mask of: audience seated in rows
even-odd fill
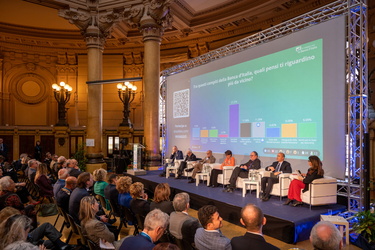
[[[150,209],[152,210],[156,208],[160,209],[161,211],[167,213],[169,216],[174,210],[173,204],[170,200],[170,193],[171,195],[170,187],[168,183],[159,183],[156,187],[154,193],[154,198],[150,205]]]
[[[119,193],[118,200],[118,204],[125,207],[130,208],[130,203],[133,198],[132,197],[130,194],[129,190],[132,183],[132,179],[131,178],[127,176],[124,176],[119,178],[116,184],[116,189],[117,189]]]
[[[116,242],[118,232],[115,227],[108,224],[108,218],[100,212],[100,204],[88,190],[93,186],[93,176],[85,172],[79,175],[78,179],[68,174],[69,169],[63,168],[59,171],[59,180],[54,186],[45,188],[49,191],[56,191],[55,197],[58,205],[75,218],[76,222],[81,225],[85,236],[97,244],[100,238],[105,242],[109,242],[122,249],[178,249],[176,245],[167,242],[154,246],[168,228],[170,233],[184,249],[191,249],[195,247],[200,250],[209,249],[249,249],[260,249],[265,250],[278,248],[266,242],[262,235],[262,228],[266,221],[261,210],[253,204],[246,205],[241,211],[241,223],[245,226],[247,231],[244,236],[235,237],[230,240],[221,233],[222,221],[217,207],[210,205],[206,205],[199,209],[198,214],[199,221],[195,218],[188,215],[190,204],[188,193],[177,193],[171,203],[170,199],[171,191],[168,183],[161,183],[156,186],[154,194],[154,200],[150,203],[143,184],[139,182],[133,183],[130,177],[119,177],[114,174],[109,176],[107,184],[105,181],[107,173],[104,169],[97,169],[94,173],[97,181],[94,186],[95,193],[103,196],[117,207],[119,205],[130,207],[134,213],[145,217],[143,232],[136,236],[129,236]],[[15,185],[26,190],[25,183],[17,185],[10,177],[17,178],[13,173],[4,178],[0,167],[0,221],[0,250],[6,247],[13,249],[28,249],[25,247],[35,247],[46,236],[49,240],[42,244],[48,248],[63,249],[71,247],[60,240],[61,235],[49,222],[36,227],[36,218],[34,224],[36,228],[32,231],[28,230],[31,218],[36,217],[33,206],[24,207],[23,203],[27,198],[23,200],[15,192]],[[314,226],[310,236],[310,240],[315,249],[342,249],[342,238],[336,227],[330,222],[320,222]],[[44,165],[33,159],[28,162],[27,175],[34,179],[38,186],[42,189],[48,173],[45,169]],[[16,235],[21,237],[11,236],[10,229],[6,231],[1,229],[11,227],[13,223],[17,223],[16,215],[24,226],[22,232]],[[185,247],[185,242],[191,245],[194,241],[195,245]],[[242,177],[240,173],[231,177]],[[256,161],[250,156],[250,163]],[[72,166],[68,159],[66,165]],[[5,162],[2,167],[8,169]],[[20,214],[27,214],[30,218],[24,216]],[[28,233],[31,237],[25,238]],[[9,242],[9,237],[13,237]],[[250,167],[246,164],[246,168]]]
[[[169,220],[169,216],[165,213],[158,209],[155,209],[150,212],[147,215],[144,222],[144,228],[142,232],[136,236],[129,236],[125,238],[119,250],[135,250],[133,249],[142,250],[152,250],[155,246],[155,242],[157,242],[168,228]]]
[[[232,249],[235,250],[245,250],[249,249],[250,244],[252,249],[257,250],[272,250],[279,249],[271,244],[266,242],[262,234],[262,228],[266,223],[266,219],[263,214],[262,210],[254,204],[248,204],[242,208],[241,213],[241,217],[240,221],[242,225],[244,225],[247,231],[245,235],[237,237],[233,237],[231,241]]]
[[[232,250],[230,239],[229,239],[223,235],[220,229],[223,225],[222,220],[218,211],[217,207],[211,205],[207,205],[202,207],[198,210],[198,217],[201,224],[204,228],[197,228],[194,240],[196,248],[200,250],[213,250],[211,249],[220,250]]]

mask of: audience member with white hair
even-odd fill
[[[181,178],[182,173],[183,175],[183,171],[186,167],[187,169],[187,162],[190,161],[196,161],[197,159],[195,155],[192,151],[191,149],[188,149],[186,153],[186,157],[185,157],[184,161],[181,162],[179,167],[175,178],[177,179]]]
[[[128,237],[125,238],[119,250],[132,250],[136,249],[143,250],[152,250],[155,246],[155,242],[157,242],[164,233],[168,227],[169,221],[169,216],[165,213],[158,209],[155,209],[150,212],[146,216],[144,224],[144,228],[142,232],[136,236]]]
[[[61,156],[57,158],[57,162],[54,163],[53,168],[53,172],[54,170],[57,174],[60,169],[65,167],[66,165],[66,158],[63,156]]]
[[[175,211],[171,213],[170,218],[170,223],[169,230],[172,235],[177,239],[182,240],[183,244],[190,244],[194,242],[194,238],[197,228],[201,227],[201,226],[198,220],[187,213],[190,207],[190,198],[188,194],[184,192],[175,195],[173,200],[173,204]]]
[[[315,249],[318,250],[337,250],[342,249],[343,245],[342,238],[340,231],[337,229],[335,225],[330,222],[326,221],[320,221],[312,228],[310,236],[310,241]]]
[[[31,182],[32,183],[34,183],[34,181],[38,166],[39,166],[40,162],[39,163],[36,159],[32,159],[28,161],[28,166],[25,171],[25,174]]]
[[[66,161],[66,167],[68,170],[69,175],[78,178],[79,174],[80,174],[83,172],[79,169],[78,162],[76,159],[69,159],[67,160]]]
[[[66,169],[60,169],[58,173],[58,179],[54,185],[53,188],[54,197],[56,198],[57,194],[61,188],[63,188],[65,185],[66,178],[69,176],[68,170]]]

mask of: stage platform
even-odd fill
[[[221,187],[214,188],[208,187],[202,182],[197,186],[193,183],[187,183],[187,178],[175,179],[172,174],[169,179],[157,176],[162,172],[160,170],[148,171],[146,175],[140,176],[132,176],[133,182],[138,181],[144,183],[146,189],[152,192],[158,183],[168,183],[171,188],[171,192],[172,198],[176,193],[183,192],[187,192],[190,196],[190,204],[193,209],[198,209],[204,205],[210,204],[218,207],[221,217],[225,220],[234,224],[240,225],[240,209],[249,202],[255,204],[261,208],[267,219],[267,223],[263,228],[264,234],[280,240],[290,244],[309,239],[310,231],[314,224],[320,220],[320,214],[328,214],[328,209],[332,209],[333,214],[345,211],[346,207],[342,205],[330,205],[313,207],[310,211],[309,206],[305,205],[299,207],[285,206],[284,204],[286,197],[281,202],[279,197],[271,197],[269,201],[264,202],[256,197],[255,191],[249,193],[244,197],[242,197],[242,189],[238,189],[231,193],[222,192],[223,188]]]

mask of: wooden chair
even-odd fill
[[[57,206],[57,208],[59,212],[64,219],[62,226],[60,230],[60,232],[61,234],[65,226],[68,228],[70,227],[70,224],[69,219],[67,214],[61,207]]]
[[[123,225],[126,227],[127,227],[127,222],[124,215],[123,214],[121,209],[120,208],[118,204],[113,204],[110,199],[110,203],[111,209],[113,212],[114,217],[119,217],[120,221],[119,228],[118,226],[118,231],[120,232]]]
[[[79,236],[81,236],[76,225],[78,225],[75,222],[73,217],[69,214],[67,214],[67,218],[68,218],[71,229],[71,230],[68,236],[67,241],[66,243],[69,244],[69,242],[73,233]]]
[[[86,240],[88,244],[90,250],[101,250],[100,246],[99,246],[91,240],[87,238],[86,239]]]
[[[127,222],[128,225],[132,225],[131,224],[134,226],[134,231],[133,235],[135,235],[139,234],[139,230],[138,223],[137,219],[133,212],[128,208],[123,206],[120,206],[124,217]],[[130,221],[131,223],[129,223]]]
[[[103,210],[108,211],[107,209],[107,205],[105,197],[102,196],[98,194],[97,193],[96,198],[100,203],[103,209]],[[105,215],[107,215],[110,220],[112,218],[110,217],[114,214],[112,214],[112,210],[109,210],[108,216],[107,214]]]

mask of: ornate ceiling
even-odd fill
[[[172,27],[165,31],[162,41],[162,56],[174,55],[189,50],[189,56],[193,57],[229,43],[294,17],[334,1],[331,0],[213,0],[209,1],[195,0],[174,0],[169,7],[173,18]],[[78,8],[86,5],[86,0],[0,0],[0,42],[2,47],[23,46],[31,46],[42,50],[46,48],[54,50],[68,49],[77,52],[86,50],[86,45],[80,33],[79,29],[58,15],[58,9],[67,9],[69,5]],[[134,51],[143,51],[142,37],[138,29],[121,20],[115,27],[107,40],[104,53],[122,53],[129,50]],[[124,8],[143,2],[139,0],[100,0],[100,11],[111,8],[118,9]]]

